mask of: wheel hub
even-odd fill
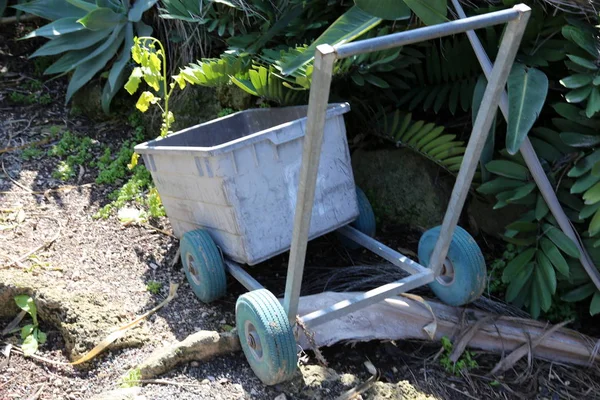
[[[259,361],[262,360],[263,354],[262,346],[261,342],[260,337],[254,325],[249,321],[245,321],[245,334],[246,342],[248,345],[254,358]]]
[[[436,279],[439,283],[445,286],[451,285],[454,281],[455,276],[453,263],[450,259],[446,258],[443,263],[440,275]]]
[[[194,283],[194,284],[199,285],[201,284],[200,274],[195,264],[195,260],[193,256],[189,253],[187,255],[187,265],[190,275],[191,278]]]

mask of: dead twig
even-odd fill
[[[59,229],[56,236],[44,243],[16,259],[15,259],[11,262],[10,263],[3,266],[2,268],[8,268],[15,264],[18,264],[25,260],[35,253],[50,246],[52,244],[60,237],[61,233],[61,229]]]
[[[481,328],[485,324],[491,323],[495,318],[491,316],[488,316],[479,320],[474,324],[468,327],[466,331],[461,335],[457,341],[452,352],[449,357],[449,360],[456,363],[460,357],[465,351],[468,344],[475,335]]]
[[[20,22],[25,22],[37,19],[39,18],[38,16],[29,14],[27,15],[21,16],[17,18],[16,16],[15,16],[0,18],[0,25],[6,24],[10,24]]]
[[[42,383],[39,389],[39,390],[27,398],[26,400],[37,400],[46,386],[46,383]]]
[[[322,366],[327,367],[328,363],[319,349],[314,338],[314,333],[307,328],[302,321],[298,315],[296,318],[296,322],[298,326],[303,332],[306,337],[309,344],[314,353],[317,360]]]
[[[568,320],[554,326],[533,340],[523,344],[513,351],[499,362],[496,365],[488,375],[494,375],[505,371],[513,366],[519,360],[527,354],[530,358],[532,352],[544,339],[568,324],[573,321]]]
[[[24,310],[21,310],[21,312],[4,328],[0,334],[0,336],[4,336],[13,332],[18,326],[21,321],[25,316],[28,313]]]
[[[4,162],[2,161],[1,165],[2,169],[5,174],[9,179],[12,182],[16,185],[30,193],[32,193],[32,190],[21,184],[12,177],[6,170],[4,166]]]

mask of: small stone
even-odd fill
[[[219,384],[223,384],[229,382],[229,379],[225,378],[220,378],[218,381]]]
[[[60,378],[56,378],[58,379],[54,380],[53,385],[58,387],[59,386],[63,385],[62,384],[62,380]]]
[[[192,361],[190,364],[191,367],[197,367],[199,366],[199,362],[195,361]]]
[[[205,313],[204,311],[201,315],[202,318],[205,318],[209,316],[209,313],[205,311]]]
[[[152,262],[149,263],[150,268],[152,268],[154,270],[158,269],[158,265]]]
[[[223,318],[220,322],[220,324],[226,324],[226,320],[224,319]]]
[[[274,398],[274,400],[287,400],[287,398],[285,394],[281,393],[281,394]]]
[[[393,368],[392,366],[392,370],[394,373],[398,373],[398,369],[394,366]]]
[[[216,380],[217,379],[213,376],[207,376],[207,379],[211,382],[215,382]]]
[[[253,388],[250,390],[250,394],[253,396],[257,396],[258,394],[258,393],[255,388]]]
[[[208,384],[211,382],[207,379],[203,379],[201,382],[201,384]]]

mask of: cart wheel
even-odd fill
[[[283,308],[273,294],[265,289],[258,289],[239,296],[236,305],[236,324],[241,345],[247,360],[257,377],[266,385],[274,385],[291,379],[296,371],[297,363],[296,343],[292,327]]]
[[[486,267],[483,255],[475,240],[462,228],[457,226],[451,241],[446,259],[441,273],[429,286],[438,298],[445,303],[452,306],[460,306],[476,300],[484,291],[486,280]],[[418,252],[419,261],[423,266],[428,266],[436,242],[440,234],[441,225],[425,232],[419,241]]]
[[[182,238],[180,244],[182,264],[188,281],[194,293],[202,302],[207,303],[211,302],[225,295],[226,291],[226,274],[224,265],[219,250],[213,240],[205,230],[196,230],[185,233]]]
[[[374,237],[376,232],[376,219],[371,205],[365,193],[357,186],[356,191],[359,214],[358,218],[349,225],[370,237]],[[361,247],[361,246],[341,235],[339,235],[341,241],[347,248],[355,250]]]

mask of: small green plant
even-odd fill
[[[34,91],[38,91],[42,89],[43,85],[42,82],[36,79],[33,79],[26,81],[27,82],[23,85],[26,87],[30,90]]]
[[[52,173],[52,177],[56,179],[58,179],[62,181],[66,181],[70,179],[75,176],[75,172],[72,165],[71,165],[65,161],[60,161],[57,166],[56,168]]]
[[[46,343],[47,335],[39,329],[39,325],[37,317],[37,308],[33,299],[27,295],[17,295],[14,299],[18,307],[30,315],[32,319],[32,323],[24,326],[21,330],[21,339],[23,340],[22,347],[23,352],[25,356],[33,355],[37,350],[40,344]]]
[[[124,374],[121,378],[120,388],[128,388],[138,386],[139,379],[140,381],[141,379],[141,372],[139,368],[134,368],[136,369],[131,369]]]
[[[443,348],[443,353],[440,359],[440,363],[446,370],[446,371],[458,376],[460,375],[461,371],[467,371],[478,367],[477,362],[473,358],[471,352],[467,351],[464,352],[456,363],[455,363],[450,360],[450,356],[453,350],[453,345],[450,340],[450,339],[444,336],[441,340]]]
[[[38,99],[35,93],[28,93],[26,94],[18,92],[11,92],[9,95],[9,100],[14,103],[16,104],[29,105],[36,104]]]
[[[22,159],[26,160],[27,161],[34,159],[36,159],[43,155],[43,151],[37,147],[33,146],[35,147],[29,147],[23,150],[21,154]]]
[[[50,156],[61,158],[61,160],[52,174],[53,178],[66,181],[72,178],[76,175],[77,166],[82,165],[94,165],[93,158],[94,156],[92,151],[97,144],[89,137],[80,137],[68,131],[62,133],[60,141],[49,149],[48,154]]]
[[[502,280],[502,275],[505,267],[517,254],[516,245],[508,243],[506,248],[501,257],[493,260],[491,264],[489,269],[488,286],[488,294],[493,293],[501,293],[505,291],[507,286]]]
[[[217,117],[220,118],[234,113],[236,111],[231,108],[224,108],[218,112]]]
[[[147,291],[153,294],[159,294],[161,289],[162,289],[162,283],[155,281],[150,281],[146,286]]]
[[[46,93],[38,97],[38,103],[44,105],[49,105],[52,101],[52,99],[50,95]]]

